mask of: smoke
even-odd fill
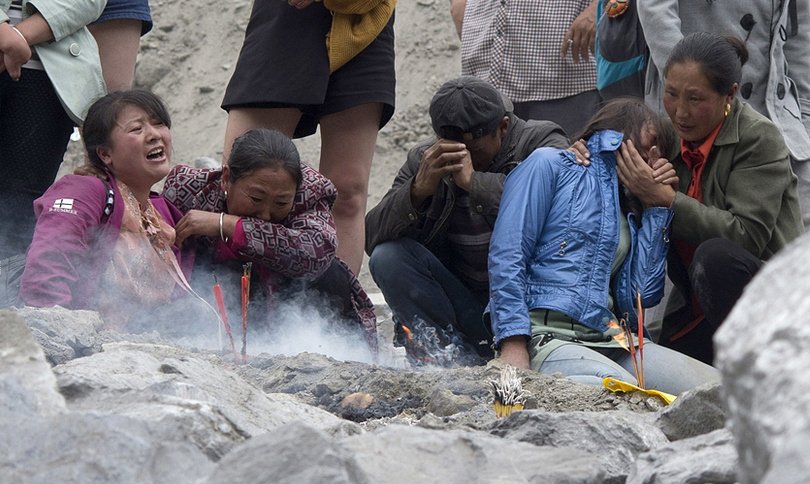
[[[451,325],[444,328],[431,324],[419,318],[414,318],[406,324],[398,324],[396,338],[398,344],[406,348],[408,361],[414,366],[449,368],[460,366],[471,366],[483,364],[485,362]]]
[[[285,293],[282,299],[276,299],[270,306],[261,298],[251,301],[248,307],[249,319],[246,335],[246,353],[248,357],[261,354],[293,356],[302,352],[320,353],[338,360],[371,363],[381,363],[372,352],[368,345],[364,329],[357,322],[344,320],[330,302],[315,291],[303,291],[292,295]],[[236,356],[231,350],[229,339],[221,322],[212,297],[198,287],[198,293],[204,302],[191,295],[150,312],[147,319],[142,319],[137,326],[130,325],[128,329],[137,332],[156,331],[164,338],[178,345],[221,353],[225,357]],[[241,354],[242,336],[241,304],[228,295],[236,292],[227,290],[234,287],[225,283],[225,296],[229,323],[232,331],[235,353]]]
[[[248,331],[248,352],[252,354],[266,353],[273,355],[295,355],[302,352],[319,353],[339,360],[374,363],[375,359],[367,343],[364,331],[359,324],[342,320],[331,308],[308,301],[305,295],[281,302],[275,309],[274,314],[268,315],[268,329],[254,337],[252,342]]]

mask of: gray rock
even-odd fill
[[[300,422],[296,422],[278,428],[273,431],[257,437],[235,448],[219,462],[208,482],[212,484],[217,483],[253,482],[298,483],[313,482],[358,484],[370,482],[350,452],[338,445],[325,434]]]
[[[667,444],[668,440],[648,415],[622,411],[600,412],[573,412],[560,414],[541,411],[525,410],[513,414],[497,423],[491,432],[492,434],[541,446],[572,447],[596,455],[600,462],[600,467],[604,469],[606,482],[623,482],[637,456]]]
[[[436,388],[430,396],[427,406],[428,411],[438,416],[449,416],[469,410],[475,405],[475,401],[467,395],[457,395],[445,389],[440,388]]]
[[[670,441],[688,438],[707,433],[724,427],[726,420],[726,412],[723,404],[720,384],[710,384],[702,385],[687,392],[678,397],[673,403],[662,410],[657,419],[657,424]]]
[[[0,309],[0,421],[5,420],[14,421],[35,416],[48,416],[63,413],[66,409],[64,400],[57,390],[56,379],[46,360],[43,351],[34,339],[24,320],[12,311]],[[1,435],[20,435],[15,433]]]
[[[37,308],[25,307],[17,310],[20,315],[33,330],[38,341],[45,351],[48,361],[55,365],[63,363],[77,357],[86,356],[101,351],[101,342],[99,334],[103,327],[104,323],[97,312],[91,311],[81,311],[65,309],[57,306],[50,308]]]
[[[810,351],[810,324],[806,323],[810,310],[810,264],[803,263],[810,249],[810,236],[805,235],[768,262],[749,285],[729,316],[715,335],[716,364],[722,373],[725,398],[740,460],[739,478],[743,482],[761,482],[765,475],[808,476],[805,459],[792,460],[785,457],[797,449],[810,449],[810,394],[807,390],[810,386]],[[776,470],[776,462],[783,466]]]
[[[345,424],[333,415],[289,398],[267,396],[227,368],[228,364],[214,355],[192,353],[175,347],[139,344],[113,343],[104,346],[104,352],[72,361],[54,368],[60,389],[72,411],[94,411],[128,416],[152,423],[155,432],[165,435],[167,439],[185,439],[202,449],[212,459],[217,459],[229,451],[233,444],[275,428],[294,420],[302,420],[317,428],[340,427],[334,432],[346,434]]]
[[[61,364],[76,358],[76,353],[74,349],[63,342],[49,338],[47,334],[36,328],[30,328],[33,337],[39,344],[44,354],[47,361],[52,365]]]
[[[784,447],[775,455],[770,468],[763,478],[761,482],[767,484],[804,484],[808,482],[808,476],[810,476],[810,462],[807,458],[806,451],[808,429],[804,429],[802,433],[794,432],[790,438],[784,441]]]
[[[372,482],[385,483],[488,482],[587,483],[602,482],[604,473],[597,458],[585,451],[569,448],[540,447],[507,439],[502,439],[477,432],[441,431],[398,425],[392,425],[376,431],[348,438],[342,441],[343,445],[352,452],[358,464]]]
[[[133,419],[113,416],[67,414],[56,417],[27,419],[11,423],[0,423],[0,466],[3,482],[28,483],[48,483],[53,482],[76,483],[165,483],[198,481],[212,472],[213,466],[200,451],[185,442],[167,441],[160,435],[152,433],[146,424]]]
[[[720,429],[703,435],[674,442],[639,456],[627,480],[627,484],[666,484],[699,483],[729,484],[737,482],[736,472],[738,460],[731,433],[726,429]]]

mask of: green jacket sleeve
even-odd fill
[[[681,193],[676,194],[674,202],[673,236],[695,245],[712,238],[719,237],[735,241],[755,255],[761,256],[770,239],[783,206],[785,192],[789,190],[794,178],[787,149],[776,127],[762,118],[765,121],[740,127],[741,138],[737,144],[724,146],[707,162],[717,166],[704,181],[703,191],[706,203],[702,203]],[[710,164],[706,169],[712,169]]]
[[[25,5],[29,15],[35,12],[39,12],[47,22],[54,36],[54,41],[59,41],[96,20],[101,14],[107,4],[107,0],[31,0]]]

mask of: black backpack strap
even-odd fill
[[[106,179],[102,179],[105,187],[106,199],[104,208],[102,212],[101,221],[102,223],[106,223],[113,211],[114,205],[114,192],[109,180],[105,178]]]

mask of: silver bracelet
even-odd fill
[[[22,32],[19,31],[15,26],[11,26],[12,30],[13,30],[25,41],[26,45],[28,45],[28,41]]]
[[[219,225],[219,229],[221,240],[226,243],[228,242],[228,237],[225,237],[224,232],[223,226],[224,224],[224,212],[220,212]]]

